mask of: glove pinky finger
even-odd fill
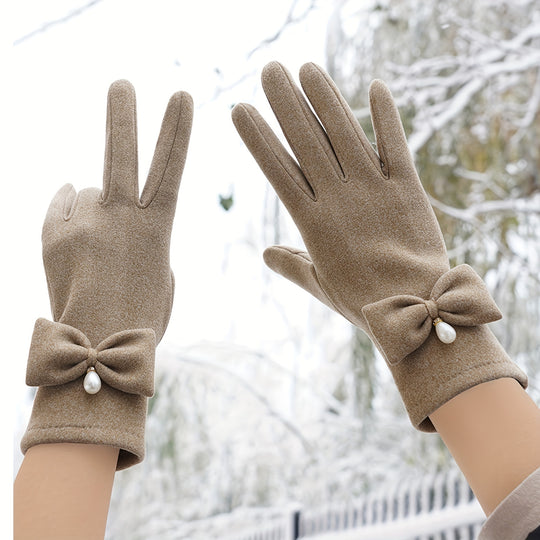
[[[369,90],[369,96],[372,121],[375,133],[378,151],[382,161],[383,171],[386,176],[392,175],[399,171],[406,177],[411,171],[415,171],[413,160],[410,154],[400,115],[390,91],[383,81],[376,79],[371,84]],[[417,177],[414,173],[411,177]]]

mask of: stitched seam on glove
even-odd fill
[[[260,135],[262,140],[264,144],[270,151],[274,156],[284,172],[289,177],[296,187],[300,189],[313,201],[317,201],[317,195],[312,185],[311,188],[314,193],[310,193],[307,191],[300,185],[296,182],[282,161],[279,156],[274,150],[272,146],[268,143],[264,135],[260,130],[253,116],[245,106],[244,109],[249,116],[253,123],[254,127]]]

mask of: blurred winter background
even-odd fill
[[[258,79],[266,62],[279,59],[296,75],[301,64],[311,60],[326,66],[372,138],[367,101],[368,82],[377,76],[387,81],[398,103],[418,168],[442,227],[452,264],[469,263],[485,278],[505,317],[491,327],[516,362],[529,374],[531,398],[540,403],[540,0],[479,0],[475,2],[402,0],[146,1],[123,0],[63,1],[19,0],[12,8],[8,99],[3,102],[8,119],[8,180],[3,264],[6,346],[14,404],[14,474],[22,460],[18,445],[31,409],[32,391],[24,386],[26,356],[34,321],[50,313],[40,250],[40,229],[49,201],[60,186],[71,181],[77,189],[101,184],[106,95],[110,82],[125,77],[135,85],[138,98],[140,185],[144,183],[167,99],[179,88],[191,92],[196,105],[193,134],[181,188],[172,242],[172,262],[177,284],[172,320],[157,355],[157,391],[149,406],[146,462],[116,476],[107,539],[167,539],[224,537],[298,504],[307,508],[334,501],[344,503],[381,486],[456,467],[437,434],[419,434],[410,425],[387,368],[364,335],[311,297],[264,267],[260,253],[271,243],[302,245],[297,230],[236,133],[230,119],[230,107],[241,100],[254,104],[277,130]]]

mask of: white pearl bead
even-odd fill
[[[101,388],[101,380],[98,374],[93,370],[89,370],[86,375],[84,379],[83,385],[86,392],[90,394],[96,394]]]
[[[435,327],[436,333],[439,339],[445,344],[449,344],[455,341],[456,337],[456,331],[452,326],[442,321],[436,324]]]

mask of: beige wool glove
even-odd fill
[[[103,189],[89,188],[76,193],[72,185],[65,185],[56,195],[50,205],[42,231],[43,256],[54,322],[38,318],[32,339],[27,370],[27,384],[38,387],[29,424],[21,443],[22,452],[37,444],[66,442],[101,444],[120,448],[117,469],[123,469],[141,461],[144,456],[144,433],[148,397],[153,394],[154,352],[166,329],[172,308],[174,281],[169,262],[169,247],[179,185],[185,161],[192,124],[193,106],[191,95],[180,91],[171,97],[163,121],[147,181],[139,198],[137,162],[137,137],[135,92],[129,81],[121,80],[110,85],[107,106],[106,143]]]
[[[442,234],[410,155],[400,117],[389,90],[381,80],[374,80],[369,89],[371,114],[377,145],[376,152],[332,80],[320,67],[310,62],[300,69],[300,82],[315,114],[285,68],[276,61],[265,66],[262,75],[263,88],[297,161],[287,151],[257,111],[248,104],[237,104],[231,115],[237,130],[298,226],[308,252],[283,246],[269,247],[263,256],[269,267],[302,287],[367,333],[385,358],[400,392],[413,425],[423,431],[435,431],[429,415],[456,395],[480,383],[503,377],[513,377],[526,387],[527,377],[508,357],[486,324],[502,317],[479,276],[467,264],[450,269]]]

